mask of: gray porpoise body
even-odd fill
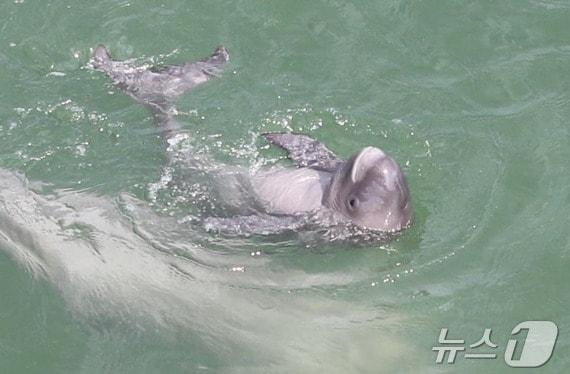
[[[322,208],[322,200],[326,189],[330,184],[332,176],[330,172],[321,171],[309,168],[299,168],[297,169],[279,169],[263,170],[257,173],[252,179],[252,183],[254,190],[268,211],[272,213],[288,215],[312,211]]]
[[[207,228],[230,233],[275,233],[302,227],[303,216],[310,213],[327,211],[336,216],[339,222],[351,224],[361,228],[384,232],[394,232],[402,230],[412,223],[412,210],[409,190],[403,173],[396,161],[377,147],[366,147],[346,160],[341,159],[319,142],[305,135],[281,133],[262,134],[267,141],[287,151],[289,159],[296,164],[297,168],[284,168],[274,167],[261,170],[250,178],[250,184],[265,213],[248,216],[222,217],[208,217],[203,220]],[[150,109],[157,121],[167,142],[182,130],[174,118],[173,101],[184,92],[221,74],[229,59],[229,54],[224,47],[218,47],[211,56],[194,63],[170,66],[159,69],[131,67],[127,62],[113,60],[104,46],[100,45],[95,50],[92,63],[95,68],[106,73],[117,86]]]

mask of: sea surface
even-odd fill
[[[570,1],[275,1],[69,1],[9,0],[0,4],[0,373],[490,373],[517,372],[504,362],[508,339],[519,339],[519,355],[525,336],[511,336],[512,329],[523,320],[548,320],[558,325],[559,335],[551,359],[537,371],[562,374],[570,365],[570,168]],[[114,56],[139,64],[168,65],[201,59],[222,43],[231,53],[231,62],[223,75],[178,98],[178,120],[194,143],[190,151],[208,155],[222,166],[256,169],[276,162],[287,164],[279,150],[269,149],[259,135],[269,131],[300,131],[321,141],[344,158],[369,145],[380,147],[399,161],[408,177],[415,213],[414,225],[389,242],[320,239],[299,235],[232,237],[201,231],[192,222],[200,213],[196,203],[213,204],[200,183],[188,184],[185,194],[171,186],[185,172],[169,166],[163,142],[148,111],[112,85],[108,78],[90,67],[90,56],[97,43],[105,43]],[[454,363],[435,364],[441,328],[448,328],[447,338],[465,341]],[[490,339],[496,346],[468,347],[481,339],[486,329],[492,329]],[[497,354],[495,359],[468,359],[466,352]]]

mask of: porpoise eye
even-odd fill
[[[351,197],[347,202],[348,208],[351,210],[353,210],[357,208],[359,204],[359,200],[355,197]]]

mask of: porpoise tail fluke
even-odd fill
[[[177,65],[169,65],[161,67],[153,67],[143,66],[137,67],[126,61],[114,60],[105,45],[101,44],[94,49],[92,64],[95,69],[102,71],[112,79],[113,83],[137,101],[149,107],[154,114],[160,113],[164,114],[169,113],[176,98],[191,89],[215,77],[219,77],[223,71],[224,66],[229,62],[229,54],[226,48],[219,45],[211,55],[196,62]]]

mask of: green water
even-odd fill
[[[554,320],[561,332],[551,360],[539,370],[559,374],[570,365],[569,235],[570,175],[568,170],[570,102],[570,1],[303,1],[137,1],[4,1],[0,7],[0,178],[0,373],[312,372],[354,373],[431,372],[515,372],[502,359],[513,326],[525,320]],[[148,112],[114,88],[104,76],[88,68],[90,49],[103,41],[117,57],[175,63],[202,58],[223,42],[233,58],[223,78],[212,81],[179,99],[180,122],[218,161],[252,166],[275,158],[276,152],[265,150],[257,135],[265,131],[296,131],[311,134],[345,157],[369,144],[391,153],[405,167],[417,216],[413,227],[388,244],[322,244],[308,248],[296,238],[225,238],[192,231],[181,219],[184,204],[155,196],[167,161]],[[435,347],[441,327],[449,328],[449,338],[475,343],[489,327],[498,357],[493,360],[472,360],[459,355],[455,364],[435,364]]]

